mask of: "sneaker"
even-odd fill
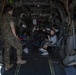
[[[13,64],[6,64],[5,69],[7,71],[13,67]]]
[[[48,51],[42,48],[38,49],[42,52],[45,52]]]
[[[48,51],[44,52],[40,55],[44,55],[43,56],[50,54],[47,52]]]
[[[23,51],[27,54],[29,53],[28,47],[27,49],[26,47]]]
[[[17,64],[25,64],[26,62],[26,60],[21,60],[21,59],[17,61]]]

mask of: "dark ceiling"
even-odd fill
[[[15,8],[18,8],[18,10],[20,10],[20,13],[21,11],[24,11],[28,13],[31,13],[32,12],[34,13],[34,12],[43,12],[43,13],[56,13],[57,12],[58,13],[58,10],[59,12],[64,12],[64,14],[66,13],[65,5],[64,5],[64,1],[67,1],[67,0],[13,0],[13,5]],[[74,14],[76,12],[76,0],[68,0],[69,5],[72,5],[74,7]],[[1,0],[0,0],[1,1]],[[1,4],[0,4],[1,5]],[[20,9],[19,9],[20,8]]]

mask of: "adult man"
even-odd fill
[[[7,4],[4,9],[4,15],[2,17],[1,32],[1,37],[4,44],[3,46],[4,50],[4,59],[5,69],[8,70],[14,66],[11,64],[10,65],[9,52],[11,46],[15,48],[17,51],[17,64],[25,64],[26,62],[26,61],[21,59],[22,53],[22,46],[18,37],[16,34],[15,29],[14,22],[12,14],[13,14],[13,7],[11,5]]]

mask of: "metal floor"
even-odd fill
[[[38,50],[34,49],[36,50],[30,50],[29,54],[27,54],[23,53],[23,59],[26,59],[27,60],[26,64],[22,65],[17,65],[15,64],[13,68],[8,71],[4,71],[2,75],[76,75],[76,68],[72,67],[73,66],[69,67],[65,67],[63,66],[59,63],[52,63],[51,58],[48,56],[43,56],[39,55],[41,54]],[[3,68],[2,71],[4,70]]]

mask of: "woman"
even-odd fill
[[[49,53],[47,51],[48,46],[52,46],[56,44],[57,40],[57,35],[56,37],[55,32],[52,28],[50,31],[50,36],[49,34],[47,40],[45,37],[45,41],[43,41],[45,42],[42,48],[38,49],[42,52],[44,52],[40,55],[48,55]],[[42,43],[43,43],[43,42],[42,42]]]

